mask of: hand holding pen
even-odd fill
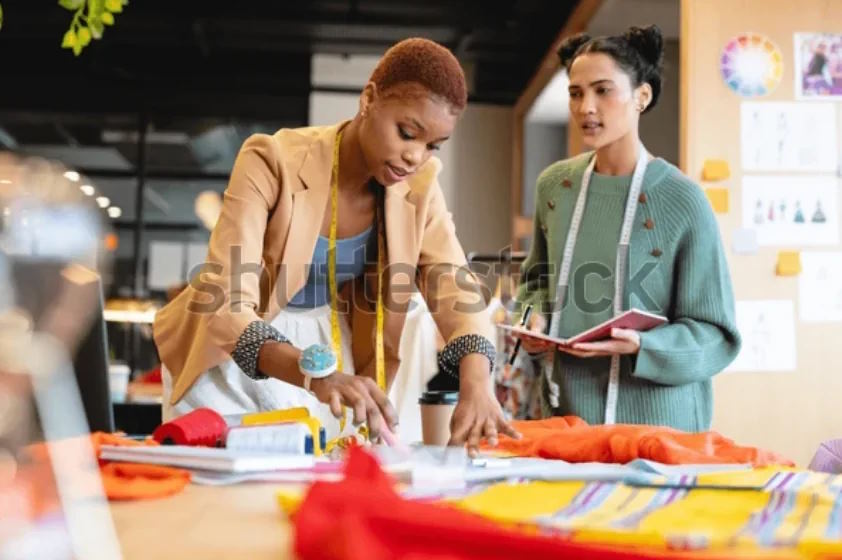
[[[514,364],[522,343],[522,338],[518,337],[514,348],[510,356],[508,364],[511,366]],[[525,327],[528,323],[532,310],[532,305],[527,305],[525,308],[521,318],[520,326]]]

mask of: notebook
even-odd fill
[[[668,323],[668,319],[662,316],[633,308],[611,319],[567,339],[553,337],[548,335],[528,330],[527,328],[520,326],[498,325],[501,329],[509,332],[517,338],[529,338],[548,342],[560,346],[570,346],[577,343],[592,342],[610,338],[611,328],[617,328],[630,329],[640,331],[646,331],[661,325]]]
[[[140,446],[134,447],[103,445],[100,452],[100,459],[126,462],[156,464],[218,472],[243,473],[312,468],[315,463],[314,455],[269,453],[250,451],[235,451],[230,449],[174,445],[158,446]]]

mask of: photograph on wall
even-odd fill
[[[836,107],[834,103],[764,102],[743,102],[741,106],[741,140],[742,166],[744,171],[804,172],[836,172],[838,163],[838,149]]]
[[[796,367],[796,355],[794,305],[791,300],[753,300],[753,301],[736,301],[736,314],[737,326],[742,338],[742,345],[738,356],[725,371],[730,372],[795,371]]]
[[[842,34],[818,33],[796,33],[794,37],[795,47],[795,85],[796,99],[831,99],[842,100]]]
[[[842,252],[816,252],[810,251],[801,253],[801,260],[802,270],[799,276],[799,315],[801,320],[805,322],[842,322]]]
[[[812,176],[744,176],[742,182],[742,201],[743,227],[754,229],[757,233],[757,243],[761,246],[781,246],[786,247],[832,245],[837,244],[839,240],[837,177],[832,175]]]

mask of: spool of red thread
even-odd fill
[[[162,424],[153,432],[153,439],[162,444],[219,447],[224,446],[228,428],[224,418],[212,409],[206,408],[199,408],[176,419]]]

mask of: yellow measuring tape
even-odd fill
[[[342,340],[339,320],[338,297],[338,289],[336,277],[336,248],[338,213],[339,157],[339,150],[343,131],[339,131],[334,142],[331,185],[331,218],[329,234],[328,261],[328,279],[330,294],[332,346],[337,360],[337,371],[343,371],[343,363]],[[376,321],[375,350],[376,381],[381,390],[386,391],[383,331],[384,327],[383,294],[383,274],[385,258],[385,234],[383,230],[385,222],[385,217],[380,215],[380,210],[378,206],[375,220],[377,229],[378,245]],[[344,430],[346,419],[344,406],[340,424],[340,433]]]

